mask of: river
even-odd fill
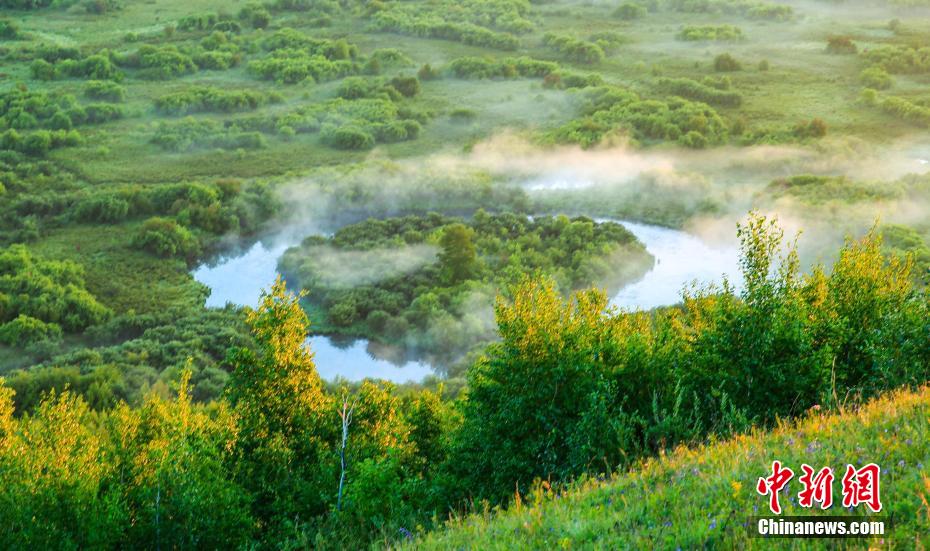
[[[734,281],[738,279],[738,256],[735,248],[714,246],[696,236],[683,231],[652,225],[616,220],[637,237],[655,258],[655,265],[641,279],[622,288],[610,300],[611,305],[626,309],[647,309],[679,302],[681,290],[691,283],[720,283],[724,274]],[[200,265],[192,274],[195,279],[212,289],[206,306],[222,307],[227,303],[256,306],[262,288],[268,288],[277,275],[277,262],[287,248],[297,244],[299,240],[279,239],[255,243],[247,251],[219,259],[216,263]],[[358,338],[344,342],[316,334],[307,340],[314,354],[318,371],[324,379],[342,378],[355,381],[368,377],[385,379],[396,382],[419,381],[435,372],[427,362],[410,361],[400,364],[375,356],[367,340]]]

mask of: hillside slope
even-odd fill
[[[446,527],[409,543],[417,549],[534,549],[773,548],[769,541],[749,538],[745,526],[750,515],[768,515],[767,498],[755,493],[757,478],[771,474],[771,461],[777,458],[796,472],[781,500],[785,515],[816,515],[816,510],[800,508],[796,503],[802,462],[817,469],[830,465],[838,473],[833,484],[834,505],[827,513],[843,514],[841,477],[847,463],[860,466],[873,461],[882,467],[881,484],[882,514],[891,517],[894,528],[888,537],[870,540],[834,540],[840,547],[922,549],[930,542],[927,529],[930,524],[930,453],[930,387],[916,392],[895,392],[846,414],[814,414],[795,424],[784,424],[775,430],[745,435],[693,449],[682,448],[605,481],[589,480],[558,496],[542,487],[498,515],[491,511],[450,521]],[[830,540],[777,540],[777,547],[816,548],[830,546]],[[860,505],[854,514],[864,514],[865,507]]]

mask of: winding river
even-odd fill
[[[739,274],[737,250],[731,247],[722,248],[714,246],[687,232],[652,225],[616,220],[634,234],[655,258],[655,266],[639,280],[624,287],[611,298],[611,305],[626,309],[647,309],[679,302],[682,289],[692,283],[719,283],[725,274],[734,282]],[[212,289],[206,305],[220,307],[228,303],[253,306],[257,304],[261,289],[269,287],[275,278],[278,260],[287,248],[300,242],[293,239],[278,239],[256,243],[247,250],[237,255],[219,259],[216,263],[200,265],[193,273],[193,278]],[[398,364],[374,355],[370,343],[364,339],[344,341],[318,335],[309,337],[308,342],[314,353],[319,374],[325,379],[341,378],[354,381],[369,377],[390,380],[396,382],[419,381],[435,372],[427,362],[413,361]]]

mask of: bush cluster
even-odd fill
[[[691,41],[736,41],[744,39],[744,34],[740,28],[729,24],[721,25],[689,25],[682,28],[677,35],[678,40]]]
[[[160,97],[155,99],[154,104],[158,111],[174,115],[181,115],[198,112],[213,112],[228,113],[232,112],[254,110],[267,103],[281,101],[280,96],[274,93],[268,94],[263,92],[247,90],[230,90],[209,86],[196,86],[187,89]]]
[[[827,53],[833,54],[848,55],[857,53],[858,48],[849,36],[841,35],[843,36],[834,36],[828,37],[827,45],[826,49]]]
[[[66,261],[49,261],[36,257],[25,245],[13,245],[5,249],[0,249],[0,341],[12,346],[21,346],[50,338],[60,337],[62,331],[73,333],[104,321],[111,313],[85,289],[83,268],[74,262]]]
[[[584,89],[582,116],[555,130],[551,135],[556,141],[581,144],[584,148],[594,146],[612,136],[627,134],[636,140],[672,140],[686,147],[699,148],[724,143],[729,139],[727,125],[715,110],[706,104],[673,97],[666,101],[642,99],[630,90],[614,86],[601,86]]]
[[[444,68],[457,78],[513,78],[517,77],[536,78],[545,77],[559,69],[558,63],[539,60],[524,56],[516,58],[506,58],[498,60],[486,57],[461,57],[455,59]]]
[[[86,97],[93,99],[118,103],[124,101],[126,96],[126,88],[117,83],[110,81],[101,81],[93,80],[86,83],[83,90]]]
[[[178,152],[193,148],[244,149],[259,149],[264,147],[266,143],[264,136],[260,132],[244,131],[234,126],[226,126],[222,123],[212,120],[200,120],[188,117],[180,121],[159,124],[151,141],[163,149]]]
[[[663,92],[706,103],[730,107],[739,107],[742,102],[742,96],[736,92],[719,89],[688,78],[663,78],[658,80],[657,84]]]
[[[892,74],[916,74],[930,72],[930,47],[924,47],[918,48],[899,45],[884,45],[869,49],[861,54],[869,61]]]
[[[602,62],[605,56],[604,49],[599,44],[579,39],[571,36],[552,33],[546,33],[543,37],[543,44],[559,53],[571,61],[587,64],[592,64]]]

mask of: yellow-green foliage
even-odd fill
[[[930,524],[930,479],[926,466],[930,464],[930,387],[915,391],[898,391],[842,414],[824,414],[813,411],[799,423],[782,423],[772,432],[755,431],[723,441],[692,448],[680,447],[668,454],[642,462],[606,480],[585,479],[561,491],[539,482],[516,498],[507,511],[490,511],[451,519],[444,528],[402,547],[420,549],[544,549],[753,548],[762,542],[749,539],[745,525],[750,515],[766,513],[767,501],[754,490],[757,479],[770,473],[772,459],[778,459],[798,473],[801,463],[844,469],[847,463],[858,465],[874,461],[882,467],[882,515],[894,518],[894,530],[885,537],[885,544],[902,549],[920,549],[927,541],[926,525]],[[835,503],[828,511],[800,508],[786,496],[781,500],[785,515],[864,514],[861,507],[852,514]],[[823,548],[822,540],[795,540],[798,549]],[[864,548],[867,539],[848,542]],[[800,488],[795,478],[789,487],[796,492]],[[834,500],[839,493],[839,482],[834,482]]]

